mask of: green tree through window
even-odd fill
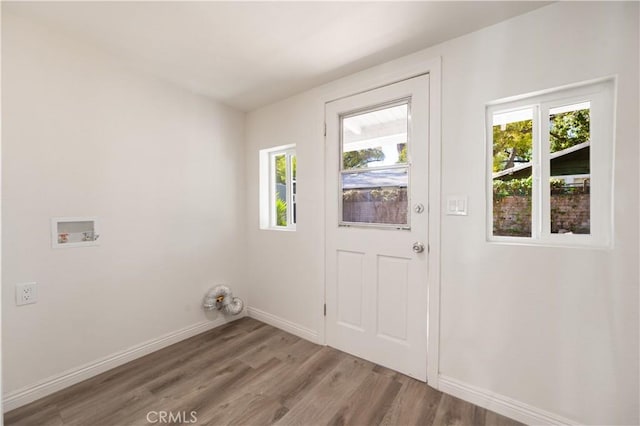
[[[370,148],[354,151],[343,152],[343,159],[344,169],[352,169],[366,167],[368,163],[377,161],[381,161],[385,159],[385,155],[380,147],[375,148]]]
[[[549,132],[550,138],[550,152],[557,152],[587,141],[590,139],[590,111],[589,108],[550,115],[550,128]]]
[[[531,161],[532,155],[532,120],[526,120],[493,126],[493,172],[497,172],[514,167],[516,162],[527,162]]]

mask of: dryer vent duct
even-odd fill
[[[220,310],[228,314],[236,315],[243,311],[244,304],[241,298],[233,297],[230,289],[226,286],[220,285],[209,290],[205,296],[203,306],[205,310]]]

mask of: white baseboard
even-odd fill
[[[578,425],[580,423],[541,409],[496,393],[470,385],[452,378],[440,375],[438,383],[439,390],[489,410],[529,425]]]
[[[277,316],[249,306],[247,309],[248,316],[255,319],[280,329],[317,344],[321,344],[319,341],[319,336],[317,332]]]
[[[77,383],[85,380],[133,360],[173,344],[222,325],[230,321],[223,317],[219,317],[212,321],[204,321],[164,335],[81,366],[50,377],[38,383],[17,390],[4,395],[2,403],[4,412],[7,412]]]

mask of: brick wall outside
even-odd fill
[[[568,231],[577,234],[590,234],[590,194],[551,194],[551,229],[552,233],[564,232]]]
[[[494,235],[499,236],[531,236],[531,196],[508,196],[494,199],[493,206]]]
[[[590,194],[551,194],[551,229],[552,233],[572,232],[578,234],[588,234],[590,230]],[[531,199],[527,196],[507,196],[502,198],[494,200],[494,235],[507,236],[531,236]]]
[[[344,191],[343,200],[343,220],[347,222],[364,223],[399,224],[405,224],[407,220],[407,193],[406,188],[394,188],[377,190],[363,189],[348,190]]]
[[[401,224],[406,222],[408,206],[406,188],[383,190],[353,190],[345,191],[343,203],[343,220],[347,222],[366,223]],[[590,229],[590,194],[578,193],[580,194],[551,194],[551,229],[552,233],[572,232],[578,234],[588,234]],[[507,236],[531,236],[531,198],[527,196],[508,196],[494,200],[494,235]]]

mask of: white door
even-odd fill
[[[403,373],[426,382],[427,356],[427,341],[428,169],[429,76],[424,75],[326,104],[326,311],[326,336],[328,345]]]

